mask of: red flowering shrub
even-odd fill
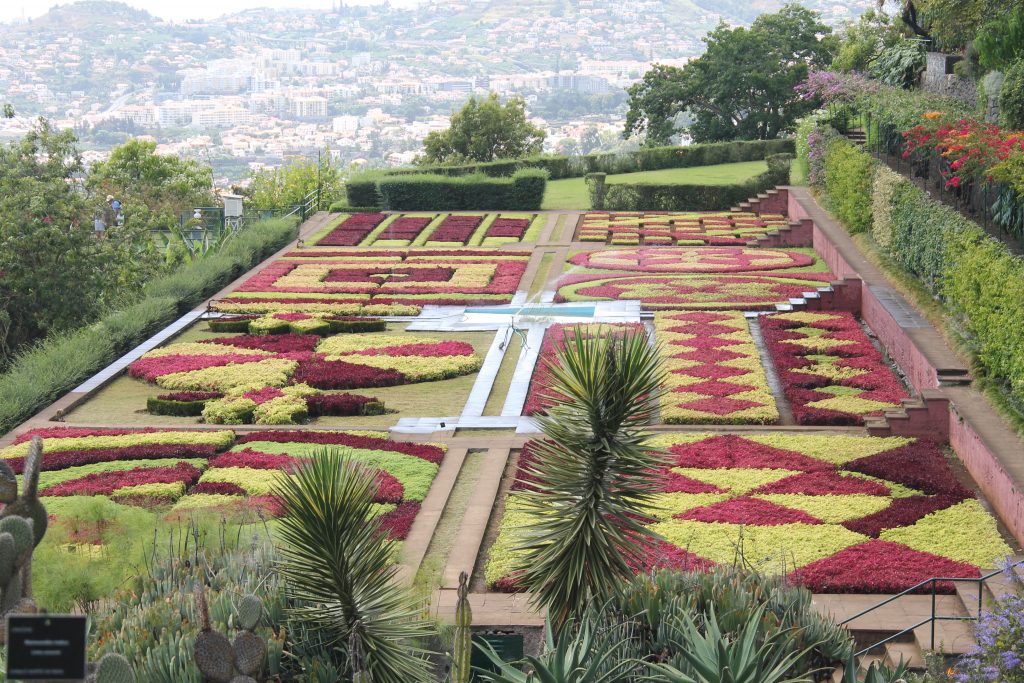
[[[521,239],[526,232],[530,224],[530,219],[510,218],[505,218],[497,217],[488,229],[485,237],[503,237]]]
[[[465,244],[480,225],[483,219],[482,215],[448,215],[433,232],[428,239],[432,242],[448,242]]]
[[[246,334],[219,338],[200,340],[201,343],[214,344],[261,350],[276,353],[313,352],[321,339],[318,335],[286,333],[277,335],[256,335]]]
[[[88,449],[48,452],[44,450],[42,471],[58,471],[64,469],[103,462],[176,458],[187,459],[211,457],[217,451],[216,446],[192,444],[156,444],[143,446],[130,446],[118,448]],[[20,456],[4,460],[18,474],[23,473],[25,458]]]
[[[403,540],[407,537],[413,523],[420,509],[420,504],[415,502],[402,502],[394,510],[387,512],[377,518],[382,531],[392,540]]]
[[[379,410],[383,410],[383,405],[377,398],[345,393],[343,394],[326,394],[310,396],[306,398],[310,416],[351,416],[377,413],[367,413],[368,410],[379,407]]]
[[[376,238],[378,240],[406,240],[411,241],[415,239],[426,226],[430,223],[432,219],[428,217],[420,217],[400,216],[391,222]]]
[[[317,246],[357,246],[387,217],[382,213],[358,213],[349,217],[333,230],[317,242]]]
[[[291,379],[294,384],[304,383],[318,389],[350,389],[394,386],[407,383],[405,377],[398,371],[371,367],[338,360],[327,360],[320,356],[315,356],[308,361],[300,362]]]
[[[253,469],[280,469],[285,470],[289,469],[297,463],[297,459],[287,455],[265,453],[248,449],[244,449],[240,451],[233,451],[220,454],[210,459],[209,464],[210,468],[216,468],[237,467]]]
[[[186,493],[191,494],[233,495],[239,496],[246,496],[247,494],[245,490],[237,484],[226,482],[203,482],[193,485]]]
[[[975,497],[973,493],[959,482],[950,469],[939,446],[927,440],[920,440],[912,444],[849,462],[842,468],[850,471],[859,472],[905,485],[930,495],[943,494],[963,499]]]
[[[157,399],[165,401],[177,401],[181,402],[204,401],[223,397],[223,393],[217,392],[191,391],[182,391],[178,392],[174,392],[158,395]]]

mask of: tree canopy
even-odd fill
[[[320,186],[323,201],[328,203],[342,194],[346,171],[333,162],[329,149],[324,151],[317,159],[299,157],[292,159],[284,166],[259,170],[251,173],[249,186],[245,191],[249,201],[254,207],[260,209],[289,206],[301,204],[305,197]]]
[[[516,158],[540,154],[546,132],[527,121],[524,99],[516,97],[502,105],[496,93],[490,93],[487,98],[470,97],[462,109],[452,115],[449,128],[444,131],[436,131],[427,135],[424,141],[424,152],[419,161],[425,164],[479,162],[485,162],[509,158]]]
[[[811,67],[823,67],[830,62],[833,42],[830,38],[831,28],[820,22],[818,13],[790,3],[776,13],[760,15],[749,28],[734,28],[721,24],[704,38],[707,48],[703,55],[680,68],[655,64],[642,80],[628,89],[629,103],[624,134],[645,133],[647,146],[667,145],[678,131],[676,119],[688,111],[694,120],[687,130],[696,143],[737,139],[772,139],[791,129],[796,119],[808,112],[814,105],[796,96],[794,86],[803,81]]]

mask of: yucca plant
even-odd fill
[[[556,632],[572,617],[577,616],[589,605],[602,604],[621,590],[656,539],[643,523],[653,504],[658,485],[658,471],[667,463],[661,455],[646,447],[646,427],[655,415],[663,377],[659,356],[643,332],[587,334],[578,327],[566,337],[563,348],[549,365],[551,407],[536,420],[547,438],[536,444],[534,462],[523,468],[533,490],[523,493],[523,502],[534,521],[519,541],[521,583],[532,593],[535,603],[547,608]]]
[[[671,683],[810,683],[812,671],[797,677],[786,677],[794,665],[813,649],[814,645],[798,651],[791,650],[791,642],[784,631],[764,634],[761,623],[767,606],[763,604],[747,615],[747,623],[734,635],[722,632],[713,605],[704,615],[702,629],[690,615],[685,612],[677,616],[673,629],[679,638],[677,650],[684,666],[685,671],[670,664],[654,663],[649,665],[654,675],[648,680]]]
[[[310,629],[347,662],[346,676],[360,675],[360,680],[371,680],[375,683],[406,683],[432,680],[427,653],[418,643],[431,634],[430,624],[422,619],[407,587],[396,578],[395,545],[371,518],[376,481],[375,474],[351,458],[348,453],[326,448],[315,451],[274,489],[285,510],[278,526],[282,557],[281,572],[285,578],[289,597],[296,603],[289,615]]]

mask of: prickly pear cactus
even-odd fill
[[[127,659],[123,655],[112,653],[108,653],[101,658],[97,666],[95,676],[90,680],[94,683],[136,683],[136,678],[131,666]]]
[[[195,663],[206,680],[211,683],[258,683],[263,675],[268,651],[266,640],[254,632],[262,616],[263,606],[259,599],[252,595],[244,595],[237,608],[238,622],[242,629],[232,644],[225,635],[211,629],[209,612],[202,586],[197,586],[195,591],[196,603],[202,629],[195,641],[193,650]]]
[[[31,442],[24,469],[24,492],[18,496],[15,474],[8,464],[0,462],[0,502],[5,506],[0,512],[0,645],[6,642],[6,615],[10,613],[35,613],[35,606],[32,600],[32,557],[34,549],[42,539],[47,527],[47,513],[37,495],[39,474],[42,466],[42,440],[35,436]]]

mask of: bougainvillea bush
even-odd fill
[[[351,333],[322,338],[314,334],[236,335],[168,345],[149,352],[129,366],[128,375],[176,392],[215,392],[222,395],[206,397],[202,415],[207,422],[223,424],[253,422],[260,424],[285,424],[303,421],[311,415],[343,415],[380,414],[384,406],[373,397],[350,394],[324,394],[328,391],[372,388],[441,380],[477,372],[483,361],[469,342],[443,341],[402,333]]]
[[[272,516],[280,511],[271,493],[278,478],[286,475],[292,466],[322,446],[350,449],[353,458],[377,473],[376,510],[390,536],[404,539],[437,472],[446,450],[444,446],[392,441],[384,433],[325,431],[306,432],[286,431],[251,432],[237,435],[230,430],[204,431],[143,429],[137,430],[70,428],[36,429],[19,435],[14,444],[0,450],[0,458],[20,474],[31,437],[37,435],[44,439],[43,471],[40,478],[40,493],[53,514],[60,517],[61,501],[70,497],[104,497],[122,505],[141,507],[166,515],[205,509],[229,511],[259,510]]]
[[[753,310],[766,309],[821,286],[833,277],[810,250],[785,250],[732,247],[643,247],[585,252],[574,255],[567,262],[567,273],[559,280],[556,302],[639,299],[646,310],[717,310],[730,309]]]
[[[619,244],[630,239],[645,246],[668,245],[744,245],[788,224],[786,217],[781,214],[767,214],[757,215],[747,212],[722,212],[712,213],[690,212],[648,212],[636,213],[591,211],[584,215],[578,227],[576,239],[580,241]]]
[[[360,315],[416,315],[424,304],[480,305],[508,303],[517,290],[530,258],[530,252],[482,250],[349,250],[307,248],[294,251],[258,271],[225,298],[213,303],[213,310],[234,313],[260,313],[297,312],[309,314]]]
[[[659,345],[667,378],[665,392],[661,398],[661,418],[663,422],[673,424],[765,424],[777,422],[779,414],[744,314],[736,312],[701,312],[667,313],[659,312],[655,317],[655,338]]]
[[[846,312],[812,313],[808,311],[767,315],[760,317],[762,333],[768,350],[783,386],[784,393],[799,424],[828,425],[863,424],[863,416],[880,414],[885,408],[898,407],[901,399],[908,397],[908,393],[853,315]]]
[[[652,447],[667,450],[671,463],[662,474],[663,489],[651,510],[648,524],[665,540],[650,565],[694,569],[743,560],[762,572],[785,574],[814,592],[849,593],[896,593],[934,576],[974,577],[1012,552],[998,531],[996,521],[951,471],[940,448],[932,442],[899,437],[884,438],[838,434],[765,433],[742,436],[695,433],[658,434],[649,441]],[[487,585],[501,589],[514,589],[516,531],[532,523],[517,501],[517,491],[531,484],[520,480],[508,495],[500,531],[484,566]],[[940,585],[941,592],[953,593],[953,585]]]
[[[564,324],[553,324],[546,330],[530,383],[526,402],[523,411],[523,415],[534,415],[542,412],[551,402],[551,392],[550,366],[557,363],[557,355],[564,347],[567,340],[572,341],[578,333],[587,338],[597,335],[606,334],[624,335],[628,330],[634,333],[644,331],[644,326],[638,322],[631,324],[588,324],[584,325]]]

